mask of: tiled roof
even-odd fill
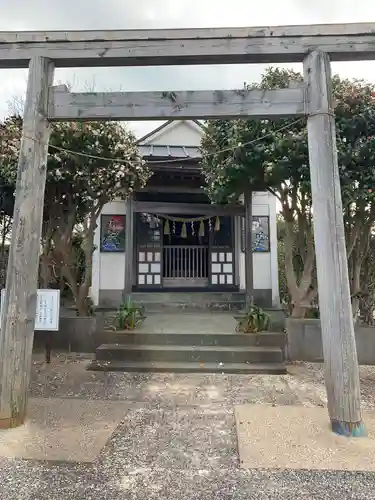
[[[198,147],[188,146],[174,146],[152,145],[140,145],[139,150],[143,157],[148,158],[180,158],[184,159],[193,158],[200,158],[201,156],[200,152]]]

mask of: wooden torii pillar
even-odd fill
[[[36,295],[43,213],[50,125],[47,120],[48,98],[49,89],[53,82],[54,64],[47,58],[36,56],[30,60],[21,147],[19,156],[13,224],[7,271],[5,299],[2,308],[0,355],[0,429],[15,427],[23,423],[26,415],[28,391],[31,367],[36,305]]]
[[[359,373],[350,294],[343,216],[336,141],[336,134],[332,90],[330,61],[326,52],[314,51],[305,58],[304,65],[305,79],[308,85],[308,122],[307,122],[314,223],[315,246],[319,292],[319,302],[324,358],[325,379],[327,392],[329,414],[333,431],[339,434],[350,436],[363,436],[365,432],[361,414]]]

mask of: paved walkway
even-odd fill
[[[153,500],[214,500],[317,499],[342,500],[346,499],[367,500],[375,499],[375,474],[359,473],[262,470],[244,470],[239,468],[233,405],[245,403],[265,403],[289,405],[323,406],[325,402],[324,388],[321,383],[322,371],[319,366],[291,366],[291,375],[282,376],[198,375],[95,373],[85,371],[86,360],[63,356],[55,357],[50,367],[43,364],[41,355],[34,359],[31,393],[34,397],[64,397],[127,402],[128,407],[123,419],[97,459],[91,464],[66,462],[62,463],[0,459],[0,500]],[[375,369],[362,369],[362,380],[367,391],[363,395],[368,408],[374,407]]]

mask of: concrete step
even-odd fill
[[[226,334],[220,333],[211,334],[193,333],[143,333],[136,331],[131,333],[127,332],[119,332],[111,330],[105,330],[100,336],[99,343],[104,344],[150,345],[165,345],[206,346],[255,346],[276,347],[283,348],[286,343],[286,334],[279,332],[264,332],[256,334],[248,334],[230,333]]]
[[[102,361],[121,360],[119,361],[179,362],[242,363],[279,363],[283,362],[283,353],[281,349],[277,347],[253,346],[229,346],[157,345],[143,345],[103,344],[96,349],[96,361]]]
[[[226,363],[222,365],[218,363],[207,363],[191,362],[187,363],[177,362],[123,361],[116,360],[108,361],[98,361],[96,360],[91,362],[87,369],[97,371],[142,372],[177,373],[209,373],[232,374],[270,374],[275,375],[288,373],[287,372],[285,363]]]
[[[144,306],[147,312],[166,312],[180,310],[187,312],[202,310],[229,311],[237,311],[243,309],[245,302],[245,294],[242,292],[193,292],[162,292],[156,293],[136,292],[132,294],[135,305]]]
[[[215,301],[223,302],[226,301],[245,301],[245,292],[199,292],[195,291],[191,292],[173,292],[133,292],[132,295],[133,300],[137,302],[158,303],[168,302],[179,303],[209,303]]]
[[[206,311],[225,312],[232,311],[235,313],[242,310],[244,306],[244,302],[232,302],[224,301],[222,302],[217,302],[207,303],[201,302],[191,303],[169,302],[163,302],[157,303],[153,302],[147,303],[134,302],[139,306],[143,306],[147,314],[148,313],[174,313],[178,311],[189,313],[200,311]]]

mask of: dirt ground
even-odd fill
[[[90,372],[85,369],[91,356],[60,353],[54,353],[50,366],[45,364],[43,353],[36,353],[34,357],[31,387],[31,395],[43,397],[79,397],[99,399],[123,400],[156,404],[161,407],[184,405],[209,405],[217,403],[235,404],[256,403],[288,405],[325,406],[327,401],[325,389],[323,367],[317,363],[289,363],[287,375],[265,375],[179,374],[137,374]],[[362,401],[363,408],[375,409],[375,367],[361,365],[360,370]]]
[[[241,469],[238,455],[234,408],[236,404],[254,403],[280,405],[325,406],[326,400],[321,365],[305,364],[289,365],[289,374],[280,376],[177,374],[135,374],[91,372],[85,371],[90,357],[54,353],[51,364],[46,366],[42,352],[34,356],[30,393],[35,398],[75,398],[82,400],[123,401],[126,407],[121,421],[94,462],[89,464],[78,462],[61,462],[0,458],[0,500],[143,500],[161,499],[166,500],[301,500],[342,500],[346,499],[367,500],[375,499],[375,474],[358,472],[266,469]],[[361,367],[363,407],[375,408],[375,368]]]

